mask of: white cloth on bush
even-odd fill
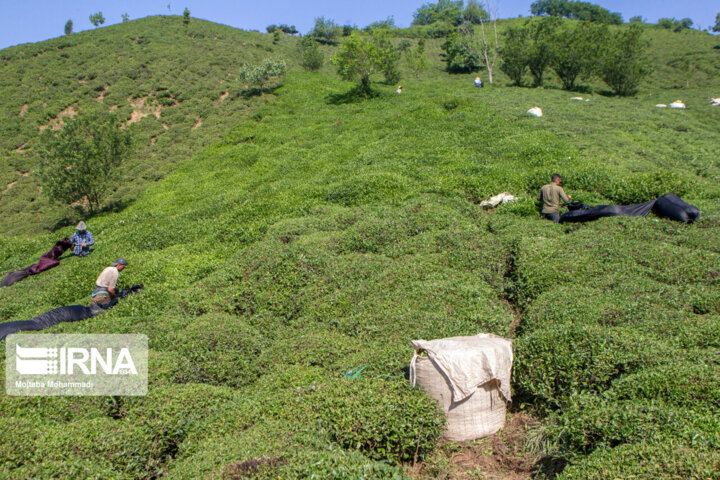
[[[676,100],[676,101],[670,104],[670,108],[679,109],[685,109],[686,107],[686,105],[680,100]]]
[[[712,106],[716,106],[720,105],[720,97],[716,98],[712,98],[710,99],[710,103]]]
[[[527,111],[528,114],[537,117],[541,117],[544,115],[543,114],[542,110],[538,107],[533,107]]]
[[[497,207],[498,205],[517,200],[518,198],[507,192],[503,192],[488,199],[480,203],[480,207]]]

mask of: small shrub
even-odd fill
[[[432,400],[423,392],[418,389],[410,389],[406,380],[388,381],[358,378],[353,380],[347,379],[338,380],[326,389],[318,389],[317,394],[317,414],[320,425],[327,429],[334,441],[344,448],[360,451],[368,457],[393,463],[410,462],[421,459],[430,451],[444,428],[444,416]]]

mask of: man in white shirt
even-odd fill
[[[127,265],[127,261],[121,257],[116,260],[112,265],[104,269],[97,279],[96,282],[96,287],[92,294],[92,303],[102,306],[108,305],[117,294],[117,281],[119,276],[119,272],[123,270]]]

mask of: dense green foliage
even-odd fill
[[[692,27],[693,21],[689,18],[684,18],[680,20],[673,18],[659,18],[657,25],[662,28],[669,29],[675,32],[679,32]]]
[[[397,68],[398,59],[399,55],[392,44],[386,30],[375,30],[368,34],[355,32],[345,40],[339,50],[332,58],[332,62],[336,67],[341,78],[351,81],[358,81],[358,89],[366,95],[371,94],[370,79],[373,74],[382,74],[387,82],[394,83],[400,78]]]
[[[311,37],[307,36],[302,38],[299,44],[300,64],[303,68],[309,71],[317,71],[324,65],[324,57],[318,46],[316,41]]]
[[[89,17],[90,22],[96,27],[105,23],[105,18],[102,13],[103,12],[96,12],[98,13],[91,14]]]
[[[239,70],[238,75],[239,81],[245,83],[244,89],[262,92],[271,87],[276,88],[281,85],[287,70],[287,65],[282,59],[268,58],[258,65],[244,64]]]
[[[193,19],[186,34],[181,17],[147,19],[0,51],[2,62],[3,176],[16,184],[1,193],[0,272],[27,267],[70,227],[43,232],[26,219],[52,217],[46,204],[24,211],[37,188],[22,188],[22,173],[37,170],[37,155],[15,151],[21,144],[37,145],[38,130],[71,104],[82,114],[116,105],[118,118],[130,120],[134,98],[165,107],[161,113],[125,127],[149,161],[131,172],[162,171],[123,208],[101,212],[87,221],[96,238],[95,252],[85,259],[67,258],[56,268],[0,290],[0,320],[24,320],[60,305],[87,304],[94,280],[106,263],[121,254],[131,263],[121,274],[122,284],[145,283],[145,290],[94,319],[55,326],[48,333],[144,333],[150,340],[150,389],[145,397],[1,398],[0,435],[0,478],[44,478],[405,478],[410,464],[424,460],[441,433],[442,416],[422,392],[409,388],[404,372],[413,353],[408,341],[487,332],[514,338],[513,406],[543,420],[537,432],[547,460],[566,467],[559,478],[712,478],[717,476],[720,321],[720,164],[716,161],[720,120],[706,99],[720,87],[715,38],[692,30],[679,35],[661,28],[646,31],[653,69],[634,98],[597,95],[606,87],[590,78],[587,102],[572,102],[555,77],[545,77],[543,89],[504,87],[503,80],[476,90],[469,75],[446,75],[440,54],[443,40],[425,40],[430,66],[421,80],[409,80],[402,96],[379,84],[376,99],[350,103],[330,101],[349,87],[328,68],[306,73],[295,66],[299,39],[283,36],[275,47],[269,35],[243,32]],[[539,187],[557,170],[572,197],[590,204],[643,202],[669,190],[701,208],[701,220],[690,226],[659,218],[607,218],[582,225],[556,225],[541,219],[534,201]],[[244,100],[234,77],[241,65],[285,54],[289,69],[283,85],[270,93]],[[480,210],[476,203],[505,190],[520,199],[493,210]],[[686,111],[654,108],[682,96]],[[542,120],[523,115],[534,104],[546,111]],[[367,364],[360,378],[347,378],[343,372]],[[110,84],[102,103],[96,99],[106,83]],[[325,55],[342,47],[320,46]],[[677,62],[692,58],[692,70]],[[121,79],[138,71],[132,83]],[[199,115],[204,126],[192,130]]]
[[[622,16],[618,13],[612,13],[600,6],[589,2],[568,0],[538,0],[531,4],[531,14],[537,16],[544,15],[606,24],[622,24]]]
[[[109,190],[119,179],[118,171],[131,143],[130,135],[126,131],[120,130],[116,115],[96,114],[83,116],[69,121],[60,132],[56,133],[46,130],[42,136],[40,172],[44,192],[51,200],[64,204],[82,204],[86,201],[92,210],[100,207]]]
[[[516,85],[522,85],[525,69],[529,70],[533,78],[533,86],[541,86],[544,81],[544,74],[547,68],[551,67],[562,83],[564,89],[571,90],[577,87],[576,82],[578,78],[587,79],[596,74],[618,95],[626,96],[636,94],[641,81],[652,71],[646,56],[647,42],[642,38],[643,30],[636,23],[617,31],[611,31],[604,25],[598,25],[587,22],[564,23],[555,17],[543,17],[527,20],[521,25],[510,26],[503,33],[502,59],[501,68]]]
[[[339,37],[344,35],[344,30],[331,19],[326,19],[323,17],[315,18],[315,24],[313,29],[307,35],[324,44],[329,44],[333,45],[337,44]]]
[[[69,35],[73,33],[73,22],[71,19],[67,21],[64,28],[64,33],[65,35]]]

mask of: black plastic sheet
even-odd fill
[[[699,218],[700,212],[696,207],[688,204],[674,194],[664,194],[656,199],[645,203],[624,206],[614,205],[601,205],[593,207],[580,204],[571,205],[570,210],[560,217],[560,222],[584,222],[596,220],[603,217],[620,216],[638,216],[645,217],[651,211],[659,216],[686,223],[691,223]]]

